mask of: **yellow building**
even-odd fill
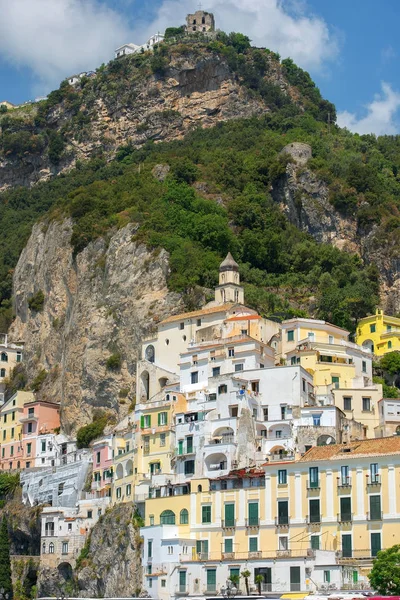
[[[0,461],[1,469],[19,469],[21,464],[21,459],[23,458],[22,435],[22,426],[21,421],[23,410],[25,404],[34,401],[34,394],[31,392],[18,391],[0,408]]]
[[[367,574],[378,551],[397,543],[400,535],[400,496],[396,483],[400,475],[400,437],[394,437],[312,448],[300,460],[266,464],[263,469],[246,469],[235,471],[216,480],[191,480],[190,489],[181,485],[162,487],[161,497],[146,500],[146,522],[141,531],[144,539],[143,554],[145,588],[161,599],[185,595],[208,594],[216,595],[229,577],[239,575],[245,570],[250,571],[249,582],[250,591],[256,591],[257,575],[262,575],[263,592],[309,591],[346,588],[359,589],[360,585],[368,585]],[[245,583],[240,576],[238,584],[245,593]]]
[[[377,309],[376,314],[364,318],[359,321],[357,328],[356,338],[357,344],[367,348],[377,356],[381,356],[388,352],[400,350],[400,319],[392,316],[385,315],[381,309]]]

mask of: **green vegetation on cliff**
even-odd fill
[[[171,254],[169,288],[189,294],[195,286],[213,287],[217,280],[218,264],[229,248],[239,260],[248,303],[266,315],[289,316],[310,310],[314,315],[352,329],[356,320],[374,309],[378,291],[378,273],[373,264],[365,267],[357,256],[342,252],[327,244],[319,244],[289,223],[271,198],[270,191],[285,171],[288,158],[279,154],[286,144],[296,141],[310,144],[314,152],[308,165],[328,186],[333,209],[356,218],[360,236],[367,234],[373,225],[380,224],[377,234],[397,252],[400,219],[399,142],[397,138],[352,135],[335,127],[335,107],[322,98],[312,79],[289,59],[282,61],[273,52],[249,47],[248,39],[240,34],[222,35],[212,42],[183,43],[161,46],[154,56],[135,55],[100,68],[95,78],[83,82],[82,90],[73,90],[65,83],[40,106],[29,141],[26,133],[27,125],[21,126],[21,141],[11,138],[17,125],[6,122],[0,145],[8,144],[9,152],[22,152],[28,146],[38,148],[44,144],[35,137],[45,136],[46,151],[59,161],[64,150],[64,137],[78,132],[81,137],[90,126],[90,111],[99,93],[114,106],[135,102],[134,83],[139,77],[156,75],[162,82],[171,53],[197,53],[200,58],[214,53],[224,59],[249,93],[264,101],[271,110],[264,117],[231,121],[206,130],[198,128],[178,142],[155,144],[148,140],[139,150],[129,145],[120,148],[115,161],[109,164],[100,156],[70,172],[30,190],[21,188],[4,193],[1,198],[0,211],[4,234],[0,243],[0,301],[9,318],[12,271],[34,221],[51,209],[52,218],[68,215],[74,219],[72,242],[76,256],[94,239],[131,221],[138,224],[137,239],[155,249],[163,247]],[[72,117],[59,133],[45,130],[49,116],[60,103],[70,111]],[[152,175],[153,166],[160,163],[170,165],[170,172],[163,182]],[[287,94],[274,82],[273,74],[287,81]]]

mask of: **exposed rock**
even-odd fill
[[[46,152],[39,156],[27,154],[20,158],[9,156],[0,161],[0,192],[19,185],[30,186],[74,167],[77,160],[88,160],[99,149],[109,160],[114,157],[118,147],[127,143],[140,148],[148,139],[156,142],[180,139],[192,128],[199,126],[207,128],[229,119],[249,117],[267,112],[268,108],[260,98],[252,97],[246,88],[242,87],[225,60],[215,54],[194,52],[185,56],[173,55],[165,77],[153,76],[132,78],[130,88],[115,96],[99,92],[93,105],[88,111],[90,127],[83,136],[81,131],[66,135],[67,143],[62,160],[56,165],[50,162]],[[62,104],[55,106],[50,113],[46,126],[56,130],[67,129],[73,114]],[[287,92],[288,86],[281,73],[275,70],[271,76]]]
[[[152,171],[153,176],[159,181],[163,182],[166,178],[170,170],[170,166],[166,164],[156,164]]]
[[[286,153],[290,155],[295,161],[299,165],[305,165],[312,156],[312,149],[310,145],[305,143],[298,142],[294,142],[287,145],[282,149],[281,154]]]
[[[111,511],[107,512],[102,520],[97,523],[91,532],[88,558],[82,562],[82,567],[78,569],[75,574],[80,597],[137,597],[141,592],[141,540],[139,530],[134,527],[132,520],[134,510],[132,504],[121,504],[113,507]]]
[[[296,163],[289,163],[286,170],[286,174],[277,181],[272,189],[272,196],[291,223],[309,234],[319,242],[329,243],[340,249],[358,254],[366,264],[377,264],[381,279],[381,305],[390,314],[394,314],[400,311],[400,258],[397,254],[395,240],[392,245],[387,238],[385,244],[379,236],[379,230],[376,225],[366,233],[358,230],[356,219],[349,216],[343,217],[329,201],[329,191],[327,185],[301,163],[307,154],[296,143],[290,154],[295,157]],[[300,154],[300,165],[298,161],[297,154]],[[293,147],[289,145],[284,148]]]
[[[62,406],[61,419],[64,430],[68,433],[91,420],[94,409],[100,408],[112,411],[118,419],[123,418],[135,394],[135,366],[142,337],[151,332],[156,320],[168,315],[181,304],[181,297],[167,290],[167,280],[169,272],[168,256],[165,251],[150,253],[145,246],[132,240],[136,227],[131,224],[111,234],[108,240],[100,238],[90,244],[75,259],[70,243],[72,224],[68,219],[62,222],[52,222],[47,226],[36,224],[16,267],[14,279],[14,305],[16,317],[10,331],[10,340],[25,340],[25,363],[30,381],[44,368],[48,374],[38,396],[59,400]],[[30,311],[27,300],[38,290],[43,290],[45,298],[43,309],[39,312]],[[107,369],[107,360],[113,353],[120,353],[122,360],[121,369],[113,370]],[[118,397],[122,388],[129,389],[128,399]]]

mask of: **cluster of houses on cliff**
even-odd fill
[[[349,342],[349,332],[324,321],[296,317],[279,323],[264,318],[246,306],[238,266],[230,254],[222,262],[214,300],[200,310],[171,316],[160,323],[156,334],[143,342],[141,360],[137,363],[135,408],[121,423],[92,443],[90,448],[77,449],[76,442],[59,433],[59,405],[36,401],[32,393],[18,392],[0,408],[0,469],[21,471],[23,501],[32,505],[43,503],[41,561],[45,566],[74,565],[92,527],[111,504],[130,503],[141,513],[143,588],[151,597],[164,598],[217,594],[228,578],[235,583],[243,569],[250,572],[250,586],[276,592],[367,586],[367,574],[378,551],[393,544],[399,533],[400,499],[395,483],[400,474],[400,399],[383,399],[381,385],[373,383],[371,334],[386,338],[379,324],[386,323],[394,345],[400,321],[380,313],[361,321],[358,330],[362,345]],[[6,339],[2,347],[2,362],[22,360],[23,348],[10,346]]]

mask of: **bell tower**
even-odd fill
[[[218,304],[233,303],[244,304],[244,292],[243,288],[240,284],[239,266],[238,265],[233,258],[230,252],[229,252],[219,268],[219,284],[215,289],[215,300]]]

